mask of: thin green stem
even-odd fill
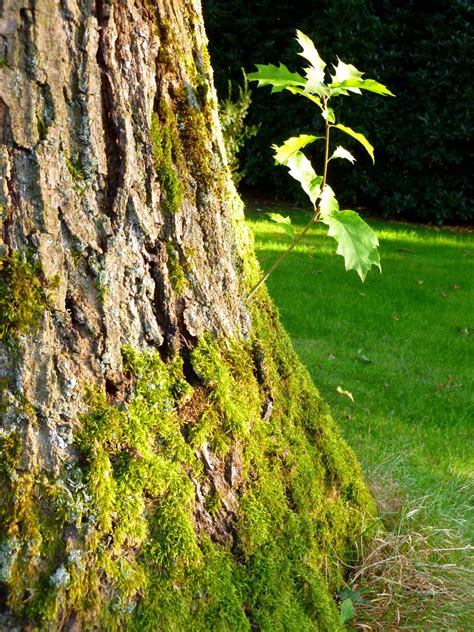
[[[318,213],[316,208],[314,213],[313,213],[311,218],[302,231],[302,232],[297,235],[287,250],[283,252],[281,256],[276,260],[265,274],[261,278],[257,283],[249,292],[247,295],[248,300],[252,297],[266,280],[267,280],[270,275],[280,264],[286,257],[296,246],[312,225],[317,219]]]
[[[315,221],[318,221],[320,211],[318,206],[315,206],[311,219],[306,225],[300,234],[295,237],[292,243],[272,265],[268,270],[247,294],[248,299],[252,298],[261,286],[288,255],[293,250]],[[329,123],[326,118],[325,133],[325,146],[324,165],[323,178],[321,188],[321,192],[326,185],[329,159],[329,138],[331,125]],[[327,96],[324,100],[324,105],[326,108],[327,102]]]
[[[324,162],[323,179],[322,183],[321,190],[323,190],[325,186],[327,181],[327,177],[329,158],[329,148],[330,124],[326,119],[325,138],[325,151]]]

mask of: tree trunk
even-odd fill
[[[0,200],[2,219],[0,238],[0,628],[32,630],[134,629],[161,630],[340,629],[332,592],[341,584],[341,561],[370,513],[370,500],[353,455],[340,438],[324,404],[296,358],[264,288],[249,305],[244,296],[260,274],[225,162],[199,0],[4,0],[0,2]]]

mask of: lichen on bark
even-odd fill
[[[4,1],[0,29],[8,63],[0,69],[0,204],[2,208],[0,310],[5,316],[0,343],[0,493],[4,501],[0,510],[0,627],[33,629],[170,630],[336,630],[342,628],[332,594],[342,582],[342,564],[373,510],[358,466],[295,354],[264,288],[249,305],[245,295],[260,274],[242,211],[226,166],[199,2],[96,2],[87,7],[70,2],[38,0],[27,8],[17,0]]]

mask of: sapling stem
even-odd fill
[[[329,159],[329,145],[330,125],[326,119],[325,132],[325,147],[324,164],[323,179],[321,189],[322,192],[327,182],[327,175]]]
[[[286,257],[296,246],[311,226],[318,218],[319,211],[315,206],[315,210],[310,220],[306,225],[300,234],[296,236],[290,246],[280,256],[272,265],[269,269],[260,279],[257,283],[249,292],[247,295],[248,300],[252,297],[271,274],[281,263]]]
[[[320,211],[319,206],[315,205],[314,207],[312,216],[310,220],[299,234],[295,237],[290,245],[271,266],[268,270],[252,288],[247,295],[247,299],[251,299],[261,286],[269,277],[272,273],[282,262],[301,240],[313,223],[318,221]],[[330,125],[326,120],[325,133],[325,145],[324,168],[323,179],[321,187],[321,191],[323,190],[326,183],[329,158],[329,135]]]

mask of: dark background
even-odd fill
[[[203,7],[217,89],[221,99],[228,95],[228,79],[242,83],[242,69],[253,72],[255,63],[284,63],[292,70],[301,71],[304,60],[296,54],[295,28],[301,30],[312,38],[323,59],[331,65],[339,57],[388,87],[397,97],[391,98],[364,92],[362,96],[340,97],[332,101],[338,121],[364,133],[375,148],[375,167],[361,147],[351,147],[345,136],[336,139],[354,152],[357,161],[353,167],[343,161],[331,162],[330,182],[343,205],[366,206],[374,213],[390,217],[440,223],[470,223],[474,222],[472,176],[473,154],[471,105],[474,95],[472,71],[473,51],[472,25],[473,2],[465,0],[400,1],[395,3],[384,0],[299,0],[292,2],[277,0],[204,0]],[[275,167],[270,146],[298,133],[316,133],[322,129],[319,109],[287,92],[271,95],[270,88],[258,88],[252,82],[252,102],[247,119],[248,125],[261,124],[258,134],[247,142],[240,156],[246,174],[242,182],[243,187],[271,197],[294,199],[300,193],[283,167]]]

